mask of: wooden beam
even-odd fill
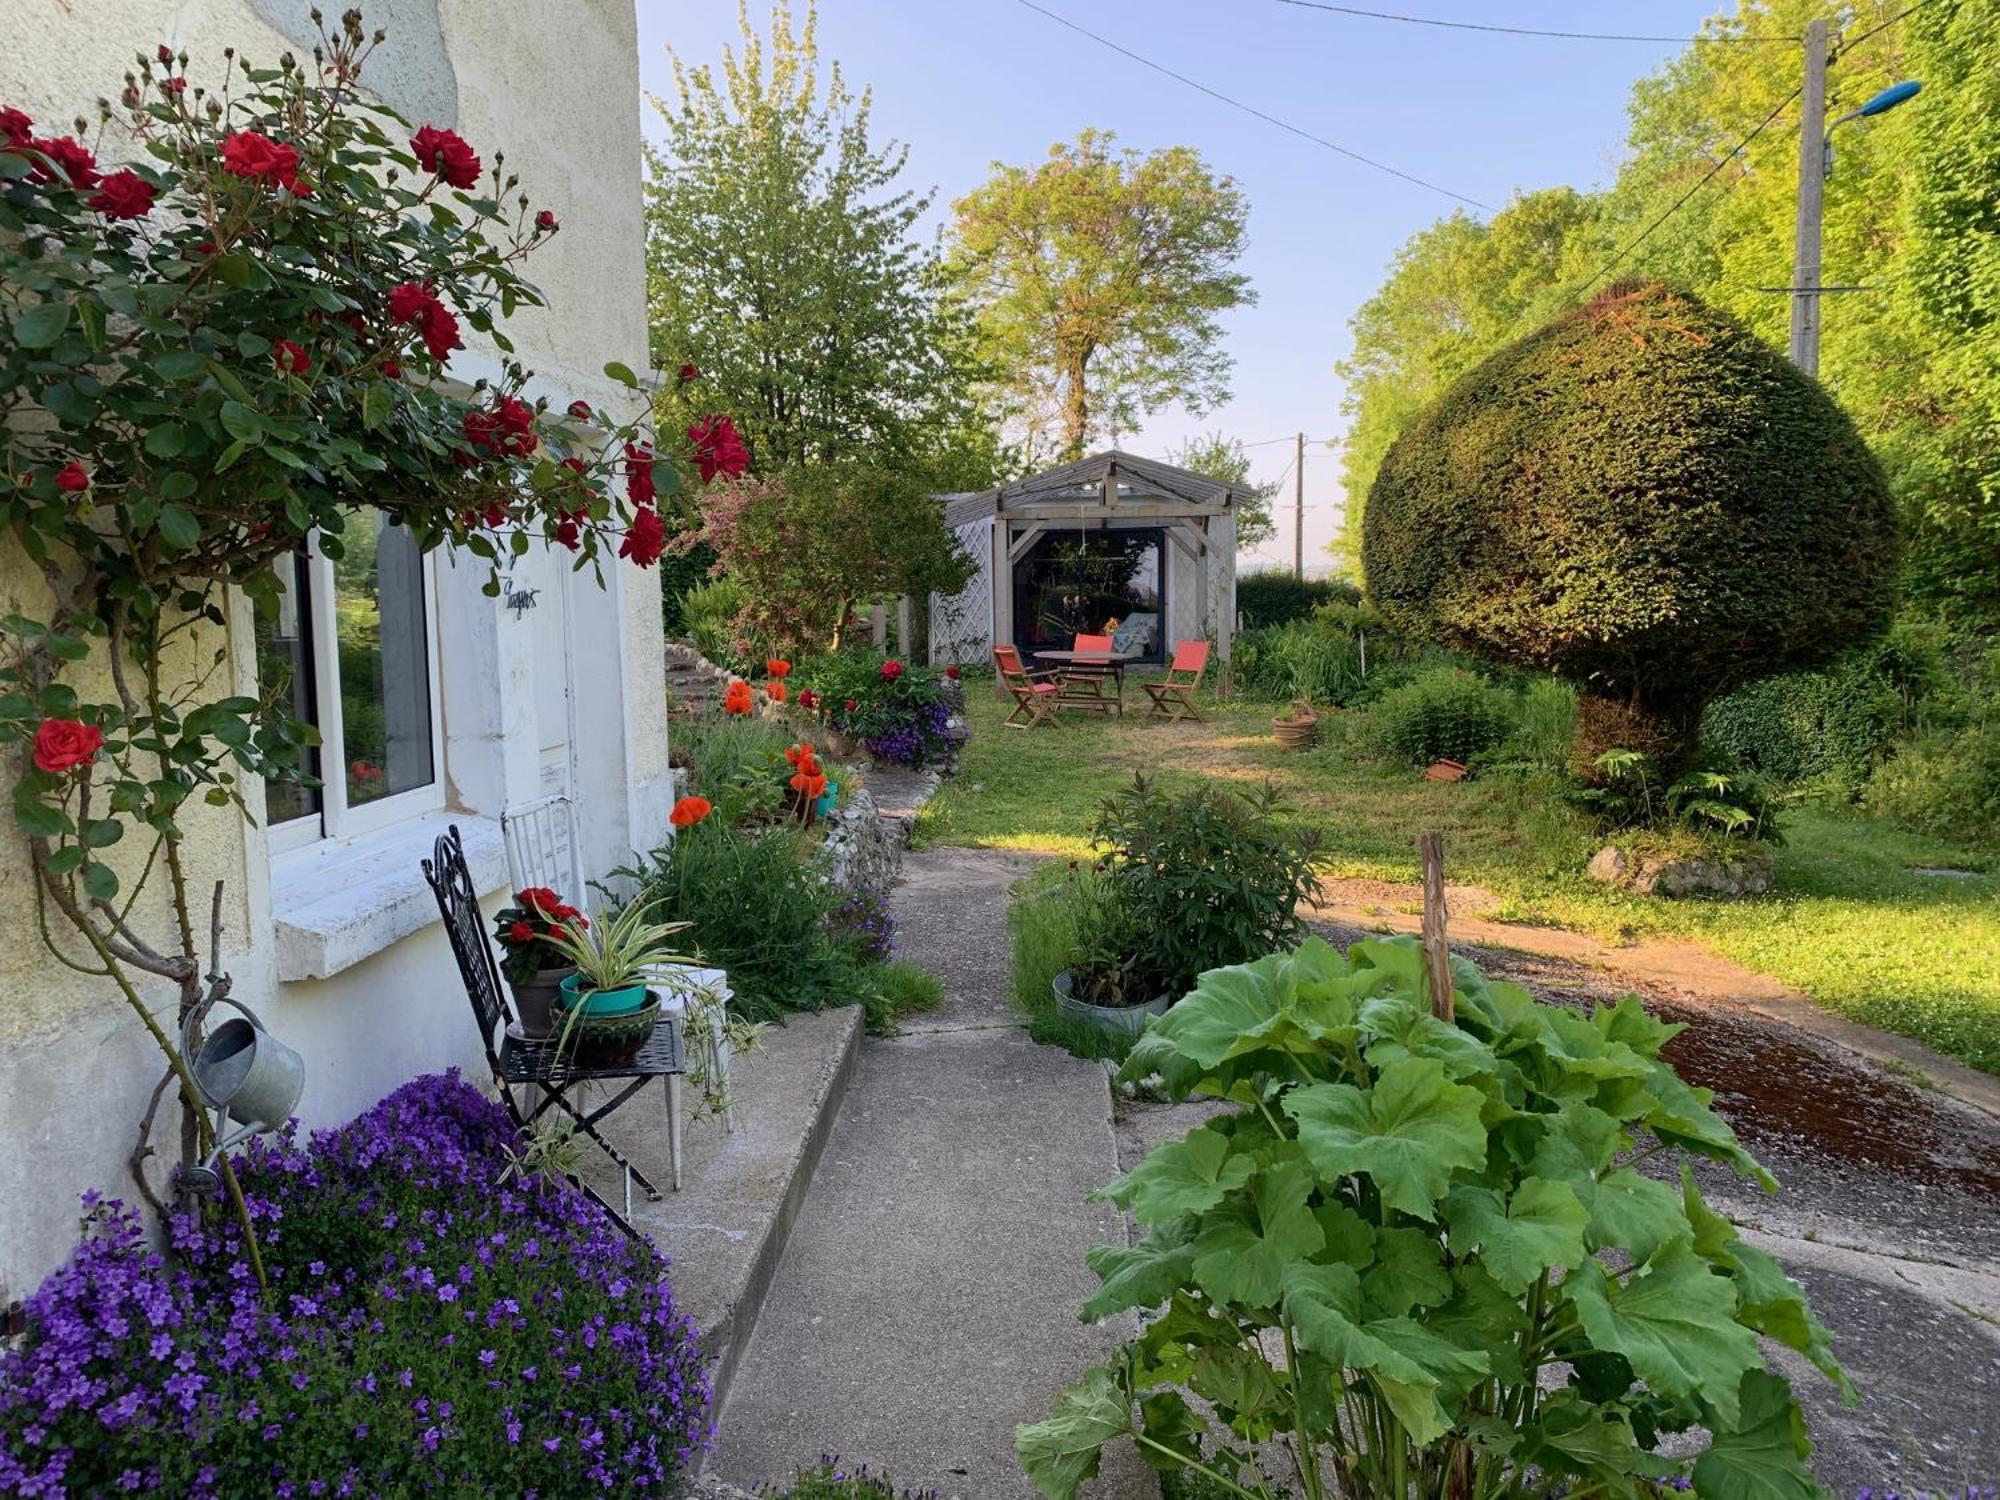
[[[1232,647],[1235,618],[1236,519],[1233,514],[1214,524],[1217,529],[1211,539],[1211,557],[1218,576],[1217,656],[1219,661],[1219,686],[1224,697],[1233,692],[1231,669]]]
[[[996,508],[993,520],[988,566],[990,571],[993,617],[993,645],[1013,645],[1013,571],[1009,545],[1010,522],[1006,514]],[[1004,699],[1009,695],[1006,685],[995,675],[995,696]]]
[[[1007,557],[1010,566],[1020,558],[1049,527],[1048,522],[1036,521],[1029,524],[1012,542],[1008,550]]]
[[[1117,515],[1169,519],[1192,519],[1229,513],[1229,506],[1222,504],[1206,504],[1162,498],[1153,500],[1128,498],[1116,502],[1110,509]],[[1020,518],[1039,516],[1076,518],[1081,504],[1075,496],[1065,500],[1027,500],[1016,502],[1008,514]],[[1094,515],[1106,509],[1100,496],[1099,504],[1087,512]]]

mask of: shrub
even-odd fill
[[[1315,609],[1331,601],[1359,604],[1362,592],[1353,584],[1339,579],[1300,579],[1287,572],[1273,570],[1242,574],[1236,580],[1236,611],[1244,631],[1282,625],[1309,617]]]
[[[1956,734],[1935,733],[1904,745],[1876,770],[1863,795],[1864,806],[1872,813],[1940,837],[1990,846],[2000,846],[2000,721]]]
[[[1296,907],[1319,889],[1312,865],[1318,839],[1280,828],[1274,788],[1249,796],[1208,784],[1170,795],[1143,775],[1103,804],[1090,831],[1101,853],[1093,880],[1080,890],[1075,983],[1078,996],[1097,1004],[1140,1004],[1185,993],[1204,970],[1238,962],[1294,937],[1300,930]]]
[[[731,577],[720,577],[692,586],[681,595],[680,610],[686,637],[711,662],[741,672],[748,672],[758,644],[739,629],[737,622],[745,601],[744,587]]]
[[[1475,675],[1456,668],[1440,667],[1424,671],[1408,682],[1387,692],[1368,710],[1367,727],[1370,738],[1384,752],[1413,765],[1426,766],[1443,757],[1464,763],[1505,741],[1514,726],[1514,708],[1510,696]]]
[[[802,706],[811,693],[811,710],[834,729],[860,741],[875,759],[907,767],[950,766],[968,736],[962,719],[956,711],[946,672],[869,652],[854,651],[829,653],[800,664],[793,673]]]
[[[1559,771],[1567,768],[1574,735],[1577,695],[1573,686],[1559,678],[1538,677],[1530,681],[1519,697],[1509,749],[1515,758],[1539,769]]]
[[[1679,1027],[1653,1020],[1634,996],[1585,1017],[1453,960],[1455,1014],[1434,1016],[1420,947],[1409,939],[1360,942],[1343,954],[1319,941],[1211,973],[1133,1046],[1120,1079],[1160,1078],[1175,1101],[1201,1095],[1237,1106],[1149,1155],[1104,1193],[1149,1231],[1140,1244],[1088,1252],[1102,1286],[1082,1307],[1088,1321],[1144,1313],[1144,1332],[1062,1395],[1049,1419],[1017,1429],[1017,1453],[1040,1493],[1065,1500],[1096,1472],[1103,1445],[1128,1436],[1158,1468],[1195,1467],[1239,1497],[1269,1493],[1234,1482],[1247,1445],[1283,1438],[1309,1497],[1632,1495],[1690,1473],[1701,1495],[1809,1494],[1805,1423],[1785,1379],[1764,1369],[1759,1334],[1789,1346],[1851,1392],[1801,1289],[1703,1200],[1687,1163],[1703,1157],[1776,1190],[1721,1117],[1658,1056]],[[1637,1171],[1625,1155],[1641,1144],[1681,1161],[1678,1187]],[[1661,1437],[1702,1427],[1709,1436],[1691,1460],[1658,1453]]]
[[[1689,296],[1653,283],[1621,284],[1473,368],[1412,422],[1388,452],[1367,500],[1362,541],[1370,598],[1395,627],[1489,659],[1564,674],[1581,689],[1573,766],[1588,780],[1602,751],[1617,746],[1647,754],[1671,780],[1695,760],[1701,711],[1711,698],[1763,675],[1822,664],[1888,626],[1898,554],[1896,515],[1882,470],[1832,396],[1747,329]]]
[[[795,738],[786,726],[761,718],[712,712],[680,721],[674,749],[687,762],[691,788],[711,801],[719,820],[732,826],[749,821],[767,821],[779,815],[785,804],[786,777],[791,773],[784,754]]]
[[[1364,681],[1360,644],[1351,636],[1330,630],[1308,619],[1250,632],[1238,641],[1235,652],[1235,675],[1246,691],[1281,702],[1300,698],[1319,705],[1352,703],[1360,695]]]
[[[136,1215],[114,1203],[94,1207],[86,1240],[29,1301],[26,1343],[0,1360],[0,1493],[103,1494],[126,1490],[188,1496],[365,1493],[454,1495],[668,1490],[706,1440],[707,1383],[690,1320],[676,1309],[658,1252],[620,1232],[596,1206],[557,1181],[509,1176],[520,1142],[501,1108],[453,1075],[416,1079],[343,1128],[317,1134],[303,1150],[287,1135],[236,1158],[274,1293],[267,1309],[243,1259],[238,1226],[209,1227],[184,1214],[172,1222],[173,1262],[148,1249]]]
[[[731,1005],[745,1019],[764,1022],[794,1011],[812,1011],[863,999],[862,961],[833,921],[845,893],[825,879],[825,857],[804,831],[787,825],[738,829],[711,815],[632,868],[613,872],[638,881],[637,899],[657,902],[656,919],[691,923],[683,939],[708,963],[728,970],[733,993]]]
[[[1070,1019],[1058,1011],[1052,988],[1055,979],[1077,961],[1080,920],[1087,901],[1087,885],[1096,877],[1087,867],[1074,867],[1066,871],[1049,870],[1023,883],[1007,913],[1011,939],[1012,1002],[1027,1017],[1029,1036],[1039,1044],[1060,1046],[1083,1058],[1121,1058],[1133,1039]]]
[[[687,630],[684,608],[685,594],[710,580],[717,559],[712,549],[700,544],[684,550],[669,551],[663,554],[658,564],[662,597],[662,618],[664,631],[670,639],[683,637]]]
[[[1597,783],[1576,789],[1576,800],[1596,813],[1603,828],[1615,830],[1641,825],[1672,823],[1710,837],[1783,843],[1776,816],[1787,800],[1754,772],[1716,767],[1698,768],[1668,783],[1645,755],[1622,749],[1608,751],[1599,757]]]

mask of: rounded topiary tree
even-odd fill
[[[1370,596],[1393,625],[1476,655],[1567,675],[1581,688],[1574,762],[1585,779],[1603,779],[1597,757],[1613,747],[1642,752],[1669,778],[1685,769],[1698,751],[1700,711],[1712,698],[1756,677],[1821,663],[1889,623],[1898,551],[1896,515],[1882,470],[1833,397],[1742,326],[1688,294],[1646,281],[1617,285],[1476,366],[1419,416],[1390,449],[1369,494],[1362,547]]]

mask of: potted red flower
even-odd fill
[[[521,1030],[526,1037],[548,1037],[552,1029],[551,1004],[562,982],[576,971],[574,963],[552,939],[556,934],[589,927],[588,918],[548,887],[530,887],[517,892],[512,904],[495,913],[495,936],[502,952],[501,968],[510,985]]]

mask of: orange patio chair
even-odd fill
[[[1151,700],[1148,718],[1161,717],[1171,721],[1186,719],[1196,722],[1206,722],[1195,705],[1193,696],[1202,679],[1209,654],[1209,643],[1204,640],[1188,640],[1177,643],[1168,673],[1163,681],[1142,683]]]
[[[1073,650],[1078,653],[1103,653],[1107,659],[1102,662],[1076,661],[1066,664],[1059,674],[1062,706],[1109,714],[1115,710],[1122,715],[1122,676],[1108,659],[1114,648],[1111,634],[1079,634],[1074,637]]]
[[[1013,697],[1015,706],[1002,726],[1030,730],[1043,722],[1055,722],[1054,716],[1060,703],[1061,689],[1053,672],[1031,672],[1024,665],[1017,649],[1011,645],[999,645],[992,649],[998,677]]]

